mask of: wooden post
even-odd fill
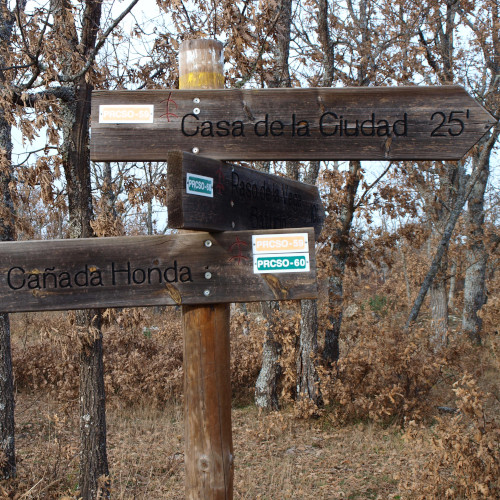
[[[184,364],[185,455],[186,485],[186,500],[229,500],[233,498],[233,454],[231,420],[230,346],[229,341],[229,304],[215,304],[207,306],[183,306]],[[179,74],[179,89],[210,89],[223,88],[224,84],[222,52],[222,43],[212,40],[198,40],[186,40],[181,44],[179,56],[180,69]],[[203,99],[194,99],[193,108],[203,109]]]

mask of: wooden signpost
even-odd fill
[[[135,306],[202,304],[312,298],[317,296],[315,269],[314,232],[312,228],[302,228],[295,231],[285,230],[225,232],[211,234],[202,232],[178,235],[96,238],[84,239],[5,242],[0,244],[0,300],[3,312],[11,312]]]
[[[217,233],[200,232],[169,236],[128,237],[0,243],[0,300],[2,312],[156,305],[183,305],[186,499],[232,499],[233,476],[229,351],[229,302],[316,298],[314,239],[323,224],[323,211],[317,188],[216,160],[357,159],[361,160],[460,159],[496,121],[460,87],[343,88],[223,90],[221,43],[209,40],[187,40],[180,48],[180,90],[138,91],[99,91],[93,93],[91,157],[95,161],[164,161],[172,149],[191,153],[170,153],[168,167],[169,219],[170,227],[222,231]]]
[[[167,179],[168,183],[167,206],[169,227],[184,229],[194,229],[212,231],[224,231],[254,229],[274,229],[304,227],[315,227],[316,239],[320,234],[324,219],[324,210],[317,187],[244,167],[230,164],[180,151],[168,153]]]
[[[234,468],[231,414],[230,341],[230,304],[218,303],[209,306],[203,305],[182,306],[184,393],[184,420],[185,494],[186,500],[208,499],[232,500]],[[179,53],[179,85],[181,89],[201,89],[222,88],[224,84],[222,43],[212,40],[186,40],[181,45]]]
[[[232,89],[204,90],[100,91],[92,93],[92,158],[96,161],[164,161],[169,150],[182,150],[221,160],[304,160],[313,159],[336,160],[459,160],[486,132],[497,121],[460,86],[413,87],[314,88],[239,90]]]

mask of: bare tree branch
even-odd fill
[[[93,49],[88,56],[86,64],[82,67],[80,71],[72,75],[66,76],[62,75],[58,76],[61,82],[67,82],[74,81],[83,76],[89,70],[103,45],[104,45],[108,37],[111,33],[126,16],[133,8],[137,4],[139,0],[133,0],[124,11],[115,19],[101,36]]]
[[[354,210],[355,210],[360,207],[362,203],[371,189],[385,176],[393,164],[393,162],[390,162],[383,172],[379,175],[375,181],[370,184],[364,192],[363,192],[358,201],[354,206]]]

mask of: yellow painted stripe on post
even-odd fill
[[[214,72],[192,72],[180,76],[179,81],[179,89],[205,89],[224,88],[225,79],[223,74]]]

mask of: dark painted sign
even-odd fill
[[[234,165],[187,153],[171,152],[168,155],[168,167],[167,171],[168,187],[167,205],[168,213],[168,223],[171,228],[214,231],[272,229],[280,229],[313,226],[318,237],[321,230],[324,218],[324,211],[317,187],[282,177],[258,171],[250,168]]]

